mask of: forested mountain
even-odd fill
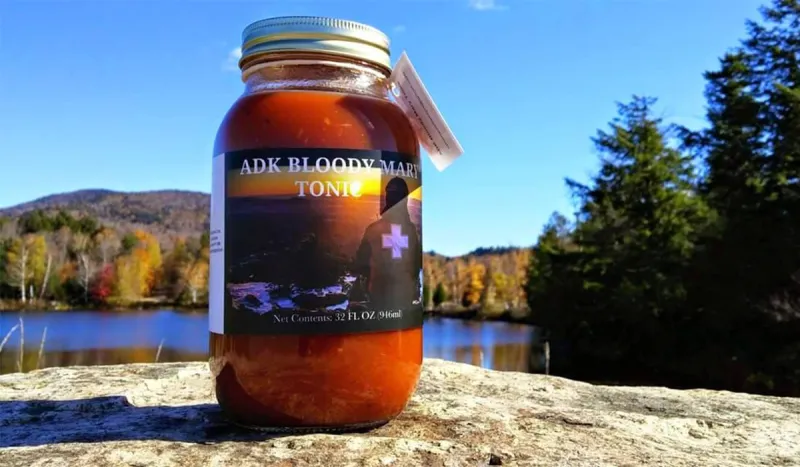
[[[126,230],[143,228],[157,235],[167,237],[174,235],[197,235],[208,228],[209,195],[205,193],[176,190],[165,190],[141,192],[123,192],[94,189],[52,195],[0,210],[0,217],[17,217],[39,211],[49,215],[64,211],[78,217],[87,215],[96,219],[105,226]],[[36,218],[29,221],[35,224]]]

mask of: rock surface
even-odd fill
[[[155,364],[55,368],[0,377],[0,467],[69,466],[337,466],[477,466],[488,465],[553,466],[800,466],[800,399],[766,397],[706,390],[679,391],[662,388],[596,386],[555,377],[489,371],[473,366],[426,359],[422,380],[405,413],[393,422],[366,434],[269,437],[235,430],[220,422],[206,363]]]

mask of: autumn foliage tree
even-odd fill
[[[464,292],[462,298],[462,305],[468,308],[478,304],[480,301],[485,288],[484,279],[486,272],[486,267],[481,263],[473,261],[472,263],[467,265],[467,274],[468,278],[464,288]]]
[[[504,248],[479,249],[465,255],[456,257],[449,257],[433,253],[426,253],[424,257],[424,268],[425,280],[432,290],[429,308],[448,308],[454,310],[476,307],[490,314],[502,311],[514,310],[520,318],[528,312],[524,288],[527,278],[527,267],[530,256],[530,248],[522,248],[506,247]]]
[[[113,265],[107,264],[101,268],[98,274],[94,278],[91,285],[91,298],[96,303],[106,303],[111,296],[114,290],[114,284],[115,278]]]
[[[6,251],[5,264],[5,274],[6,280],[10,286],[18,288],[21,301],[24,302],[27,300],[27,288],[29,279],[32,275],[30,266],[31,246],[30,236],[25,236],[21,238],[13,239]]]
[[[143,229],[122,231],[103,225],[96,220],[77,217],[64,211],[49,212],[38,210],[17,219],[0,218],[0,299],[11,297],[26,302],[32,300],[47,299],[80,304],[123,304],[146,300],[169,301],[202,305],[207,299],[209,248],[208,234],[170,239],[158,238],[153,232]],[[165,244],[173,245],[164,258],[163,248]]]

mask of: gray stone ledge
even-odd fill
[[[707,390],[680,391],[653,387],[617,387],[597,386],[556,377],[491,371],[468,365],[427,359],[419,388],[404,414],[390,424],[363,435],[309,435],[273,437],[237,432],[220,423],[206,362],[53,368],[27,373],[0,376],[0,467],[69,466],[318,466],[477,466],[493,464],[529,466],[703,466],[800,466],[800,399],[768,397]]]

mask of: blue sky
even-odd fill
[[[443,173],[424,161],[424,249],[459,255],[479,246],[531,245],[552,211],[573,212],[563,178],[586,179],[598,165],[590,138],[616,114],[615,102],[628,100],[633,93],[659,97],[659,111],[666,120],[696,126],[704,124],[703,71],[716,67],[718,58],[745,35],[745,18],[757,19],[758,0],[570,0],[240,1],[115,0],[75,1],[6,0],[0,3],[0,208],[54,193],[94,187],[128,191],[170,188],[209,191],[212,143],[221,118],[243,88],[229,57],[239,44],[241,30],[252,21],[276,15],[326,15],[366,22],[384,30],[391,37],[394,60],[405,49],[466,153]]]

